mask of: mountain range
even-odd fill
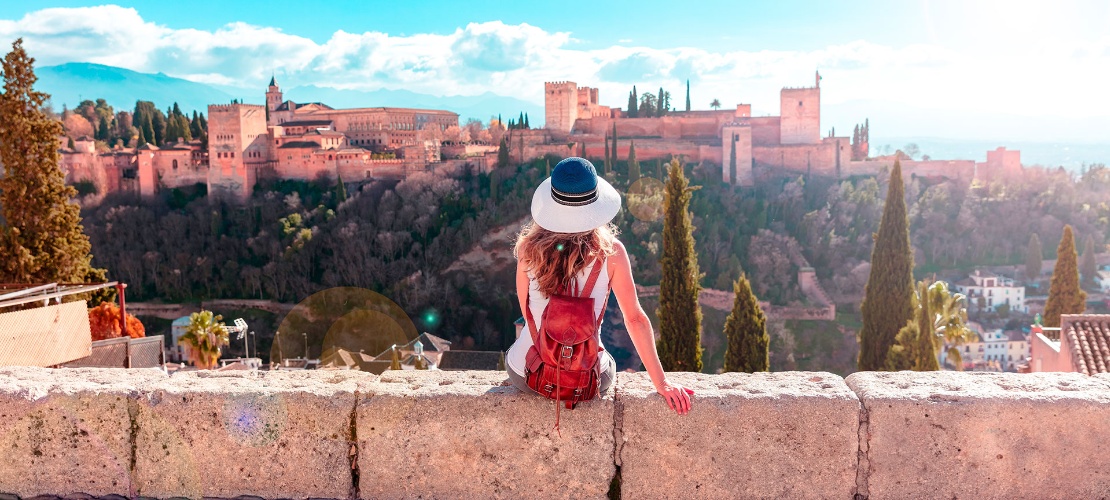
[[[58,111],[62,106],[75,107],[83,100],[102,98],[117,109],[132,109],[136,100],[153,101],[158,108],[166,109],[176,102],[186,112],[196,110],[206,114],[208,104],[228,103],[234,98],[246,103],[263,104],[265,97],[265,81],[256,89],[209,85],[169,76],[162,73],[148,74],[111,66],[79,62],[36,68],[38,79],[37,88],[52,95],[51,103]],[[437,96],[402,90],[383,89],[372,91],[345,90],[311,85],[283,89],[285,99],[301,102],[322,102],[336,108],[367,107],[385,106],[442,109],[459,113],[461,123],[470,118],[476,118],[488,123],[489,118],[501,114],[507,120],[527,112],[531,124],[543,124],[543,107],[534,103],[489,92],[476,96]]]

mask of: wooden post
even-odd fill
[[[127,330],[126,323],[125,294],[125,288],[128,286],[124,283],[116,283],[117,296],[120,312],[120,326],[122,337],[129,337]]]

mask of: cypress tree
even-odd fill
[[[154,141],[153,141],[156,146],[160,146],[164,144],[165,139],[166,119],[163,113],[156,108],[152,114],[152,119],[151,123],[153,132]]]
[[[530,127],[529,118],[527,113],[525,113],[524,116],[524,128],[526,129],[530,129]]]
[[[503,168],[508,166],[510,162],[509,154],[508,145],[504,136],[502,136],[499,147],[498,154],[498,168]]]
[[[1095,285],[1095,279],[1098,269],[1096,258],[1096,249],[1094,240],[1092,236],[1088,234],[1084,241],[1084,249],[1080,265],[1080,271],[1083,283],[1093,286]]]
[[[749,280],[742,275],[734,284],[734,302],[732,310],[726,319],[724,329],[727,345],[724,357],[724,372],[752,372],[769,371],[769,336],[766,331],[766,318],[751,288]]]
[[[886,363],[886,359],[898,332],[913,316],[913,279],[912,275],[913,263],[900,162],[896,160],[889,181],[889,187],[879,228],[873,247],[870,275],[865,288],[865,297],[861,305],[862,327],[859,333],[860,350],[858,364],[859,370],[882,370]]]
[[[613,136],[611,157],[614,163],[614,170],[615,168],[615,164],[617,160],[618,156],[618,151],[617,138],[618,140],[616,122],[614,121],[612,126],[613,132]]]
[[[0,282],[19,283],[72,283],[104,280],[105,271],[91,267],[90,241],[83,231],[78,205],[70,200],[78,194],[74,188],[65,184],[64,173],[58,164],[57,137],[63,133],[61,123],[45,111],[44,105],[50,95],[35,90],[34,59],[29,57],[23,48],[22,39],[17,39],[2,62],[3,91],[0,95],[0,163],[5,167],[0,182]]]
[[[635,118],[639,116],[639,99],[637,93],[636,87],[634,85],[629,101],[629,118]]]
[[[1061,314],[1081,314],[1085,309],[1086,294],[1080,287],[1079,273],[1077,263],[1078,258],[1072,229],[1070,225],[1065,225],[1063,235],[1058,247],[1056,265],[1054,269],[1043,318],[1043,325],[1047,327],[1061,327]]]
[[[545,178],[551,176],[551,170],[550,159],[546,158],[545,159],[545,170],[546,174]]]
[[[689,186],[689,181],[685,176],[682,166],[677,159],[670,161],[664,199],[663,253],[661,259],[662,276],[660,282],[659,306],[656,312],[660,325],[660,337],[656,344],[663,370],[700,372],[702,368],[702,348],[700,344],[702,315],[698,299],[701,274],[698,268],[696,252],[694,246],[692,218],[688,208],[692,193],[698,188]]]
[[[605,171],[613,168],[612,162],[610,156],[610,148],[609,137],[606,133],[604,144],[604,160],[603,164],[602,173]]]
[[[70,151],[75,150],[75,145],[74,141],[72,137],[67,137],[67,147]]]
[[[99,126],[96,135],[96,139],[98,140],[107,142],[110,138],[110,127],[106,117],[101,116]]]
[[[1025,268],[1025,275],[1027,279],[1031,281],[1039,277],[1042,271],[1043,260],[1042,245],[1037,234],[1033,233],[1030,239],[1026,257]]]
[[[660,117],[664,116],[666,112],[667,104],[665,98],[665,93],[662,87],[660,87],[657,99],[657,105],[656,116]]]
[[[686,105],[685,109],[687,112],[692,110],[691,109],[690,88],[690,84],[688,79],[687,81],[686,90]]]
[[[636,157],[634,141],[631,142],[628,160],[628,176],[630,185],[638,180],[641,176],[640,165]]]
[[[337,204],[342,203],[347,200],[347,192],[341,175],[337,173],[337,181],[336,194]]]

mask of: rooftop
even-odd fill
[[[1061,325],[1061,334],[1067,336],[1067,344],[1070,348],[1073,365],[1078,372],[1088,375],[1110,372],[1110,315],[1063,315]]]

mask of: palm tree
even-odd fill
[[[215,367],[221,353],[221,346],[228,345],[229,341],[229,334],[225,326],[222,322],[222,316],[214,315],[211,311],[204,310],[190,315],[190,322],[184,334],[179,338],[178,343],[186,345],[190,348],[189,355],[190,359],[198,369],[210,369]]]
[[[973,342],[976,334],[967,327],[967,297],[960,293],[952,293],[945,281],[937,281],[928,287],[929,308],[934,319],[933,326],[936,333],[933,338],[938,353],[944,344],[948,344],[947,357],[958,369],[962,371],[962,358],[958,347],[963,344]]]
[[[710,104],[710,107],[714,108],[715,110],[720,108],[721,104],[719,100],[715,98],[714,98]]]
[[[927,371],[939,369],[935,354],[947,345],[947,359],[958,369],[962,369],[962,357],[958,346],[975,340],[975,335],[966,325],[967,321],[966,298],[963,294],[951,292],[944,281],[932,282],[925,280],[917,283],[912,298],[914,317],[898,333],[887,359],[887,368],[893,370],[920,370]]]

